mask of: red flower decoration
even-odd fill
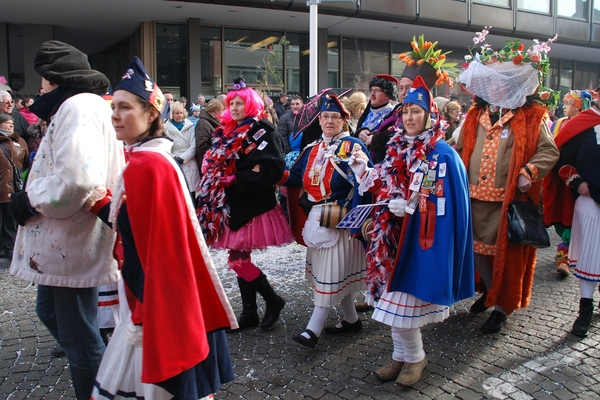
[[[523,59],[522,55],[518,54],[520,55],[515,56],[512,60],[512,62],[516,65],[520,65],[522,63]]]
[[[522,43],[520,43],[518,50],[521,51],[525,50],[524,49],[524,44]]]

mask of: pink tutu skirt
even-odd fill
[[[282,246],[293,242],[294,240],[292,231],[280,205],[268,211],[253,218],[241,228],[236,231],[232,231],[227,227],[221,237],[213,243],[212,247],[216,249],[227,249],[243,251],[250,251],[256,249],[263,249],[272,246]]]

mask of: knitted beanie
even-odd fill
[[[379,74],[372,77],[369,83],[369,90],[374,86],[378,87],[392,100],[396,100],[398,95],[397,89],[398,79],[393,76],[385,74]]]
[[[54,40],[43,43],[36,53],[34,60],[34,68],[38,74],[50,82],[60,86],[66,87],[85,88],[90,89],[99,94],[103,94],[107,92],[110,83],[107,77],[103,74],[91,68],[86,54],[68,44]]]

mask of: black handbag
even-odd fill
[[[550,240],[548,232],[545,227],[543,221],[543,217],[537,205],[533,203],[533,200],[527,195],[529,201],[522,201],[517,198],[508,206],[508,238],[511,243],[530,246],[538,248],[545,248],[550,247]]]
[[[22,177],[21,168],[16,167],[11,157],[8,152],[3,145],[0,145],[0,149],[4,152],[5,155],[12,167],[13,179],[14,192],[19,192],[23,190],[24,186],[23,178]]]

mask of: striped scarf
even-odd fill
[[[248,145],[247,133],[257,120],[251,118],[244,121],[234,129],[228,130],[222,124],[213,134],[213,145],[206,153],[205,157],[206,167],[206,172],[202,179],[199,187],[198,196],[200,206],[197,210],[198,219],[207,243],[212,245],[222,234],[229,222],[229,205],[226,198],[225,186],[220,182],[220,178],[235,174],[236,170],[236,161],[240,158],[240,154],[243,148]]]

